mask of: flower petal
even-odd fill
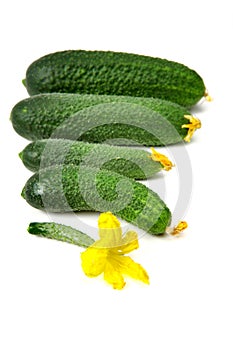
[[[133,261],[130,257],[126,256],[115,255],[108,258],[108,262],[109,260],[113,266],[117,266],[118,271],[123,274],[125,274],[133,278],[141,281],[147,284],[149,284],[149,277],[145,269],[139,264]]]
[[[155,161],[160,162],[163,167],[164,170],[169,171],[174,166],[170,160],[169,159],[169,158],[162,154],[158,152],[153,148],[151,148],[152,153],[150,157]]]
[[[119,245],[122,238],[122,231],[119,220],[111,212],[107,212],[105,213],[101,213],[98,220],[99,234],[99,236],[102,241],[102,247],[111,248]]]
[[[98,232],[100,237],[100,239],[98,242],[98,246],[104,248],[111,248],[118,247],[120,244],[121,246],[122,236],[122,229],[120,228],[100,228]]]
[[[109,261],[106,262],[104,273],[104,278],[108,283],[112,284],[113,288],[118,290],[123,289],[124,285],[125,287],[125,282],[122,275],[116,267],[115,264],[111,265],[113,264]]]
[[[106,213],[101,213],[98,220],[98,227],[101,228],[115,228],[120,227],[120,223],[116,216],[111,213],[112,212],[104,212]]]
[[[99,275],[104,271],[107,259],[108,251],[107,249],[103,249],[99,248],[89,247],[87,250],[81,253],[82,268],[85,274],[89,277],[95,277]]]
[[[122,239],[121,241],[121,245],[116,248],[118,254],[126,254],[138,248],[139,246],[138,240],[138,236],[136,232],[134,231],[128,231]]]
[[[191,115],[184,115],[184,118],[188,119],[190,122],[190,124],[186,124],[182,125],[182,128],[187,128],[188,130],[188,132],[184,139],[186,142],[190,142],[193,135],[196,129],[202,128],[201,127],[201,121],[197,118]]]

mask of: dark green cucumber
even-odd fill
[[[63,138],[88,142],[101,143],[111,140],[115,144],[135,145],[135,143],[147,146],[157,146],[180,142],[187,136],[188,128],[182,128],[182,125],[187,124],[187,120],[183,115],[191,115],[185,108],[169,101],[159,99],[121,96],[93,95],[82,95],[54,93],[38,95],[21,101],[15,105],[11,112],[11,121],[16,132],[20,135],[30,140],[46,139],[51,138]]]
[[[83,247],[87,247],[94,243],[94,239],[91,238],[91,237],[84,233],[69,226],[55,223],[53,222],[32,222],[34,223],[30,223],[28,228],[28,232],[34,235],[42,237],[47,237],[47,238],[65,242],[69,243]]]
[[[155,235],[163,234],[170,223],[171,217],[171,212],[157,194],[144,185],[134,180],[106,170],[99,170],[85,167],[70,165],[64,166],[54,166],[43,169],[33,175],[26,183],[21,194],[31,206],[51,212],[93,211],[105,212],[110,211],[114,214],[148,232]]]
[[[123,95],[145,97],[156,97],[172,101],[185,106],[191,106],[197,103],[205,94],[205,86],[201,77],[193,70],[182,64],[164,59],[134,54],[118,52],[101,51],[70,50],[52,53],[42,57],[35,61],[28,67],[24,83],[29,94],[32,95],[49,92],[100,94]]]
[[[152,160],[150,153],[144,150],[130,148],[128,147],[120,147],[103,144],[92,144],[83,142],[60,139],[49,139],[47,140],[38,140],[28,144],[20,154],[20,157],[27,168],[32,171],[37,171],[40,169],[54,165],[63,164],[71,164],[78,165],[81,163],[87,166],[94,166],[100,169],[106,169],[135,179],[142,180],[153,176],[163,168],[160,162]]]

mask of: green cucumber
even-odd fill
[[[95,240],[91,238],[91,237],[84,233],[69,226],[61,224],[59,224],[51,222],[33,222],[29,224],[28,231],[31,234],[42,237],[46,237],[50,239],[54,239],[60,241],[69,243],[83,247],[87,247],[93,244]]]
[[[41,170],[30,177],[26,183],[22,191],[22,197],[33,207],[51,212],[61,212],[84,211],[104,212],[109,211],[130,223],[152,234],[159,235],[164,233],[171,220],[171,213],[167,206],[156,193],[144,185],[134,180],[106,170],[97,170],[92,168],[70,165],[52,166]]]
[[[122,96],[61,94],[62,93],[53,93],[34,96],[21,101],[14,106],[11,112],[11,118],[12,124],[16,132],[23,137],[30,140],[46,139],[51,138],[63,138],[88,142],[101,143],[111,140],[112,144],[127,145],[133,145],[138,144],[148,146],[158,146],[177,143],[183,141],[188,135],[189,129],[181,127],[187,123],[187,119],[183,116],[190,115],[189,111],[185,108],[169,101],[151,98],[146,98]]]
[[[27,89],[29,95],[33,95],[48,92],[76,93],[99,94],[124,95],[144,97],[156,97],[172,101],[185,106],[191,106],[197,103],[205,94],[205,86],[202,78],[193,70],[182,64],[164,59],[140,55],[121,52],[99,51],[69,50],[49,54],[38,59],[29,66],[26,72],[26,77],[23,82]]]
[[[32,171],[35,172],[42,168],[60,164],[70,164],[79,165],[81,162],[87,166],[94,166],[100,169],[106,169],[135,179],[142,180],[153,176],[164,168],[162,164],[158,161],[154,161],[150,153],[144,150],[125,147],[120,147],[103,144],[92,144],[83,142],[60,139],[50,139],[46,140],[38,140],[28,144],[20,153],[20,157],[27,168]]]

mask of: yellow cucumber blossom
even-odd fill
[[[167,171],[171,170],[171,169],[174,165],[172,163],[169,159],[169,158],[162,154],[158,152],[153,148],[151,148],[152,154],[149,156],[155,161],[160,162],[163,167],[163,169]]]
[[[149,284],[149,278],[147,273],[141,265],[135,262],[128,256],[124,255],[139,247],[137,233],[133,231],[129,231],[123,236],[120,222],[112,213],[108,212],[100,214],[98,222],[99,234],[100,239],[95,242],[84,251],[81,255],[82,268],[85,274],[89,277],[94,277],[99,276],[102,272],[104,275],[104,279],[113,286],[114,289],[122,289],[125,285],[123,275],[127,275],[143,282]]]
[[[178,235],[188,227],[188,225],[186,221],[180,221],[175,227],[171,228],[167,228],[166,232],[171,235],[176,236]]]
[[[194,117],[190,115],[184,115],[184,118],[188,119],[190,122],[191,123],[182,125],[182,128],[187,128],[188,130],[188,132],[185,138],[183,139],[187,142],[190,142],[193,135],[196,129],[202,128],[201,127],[201,121],[197,118]]]

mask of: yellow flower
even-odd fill
[[[197,118],[194,117],[190,115],[184,115],[184,118],[188,119],[190,122],[191,123],[182,125],[182,128],[187,128],[188,130],[188,132],[185,138],[183,139],[187,142],[190,142],[193,135],[196,129],[202,128],[201,127],[201,121]]]
[[[170,227],[167,228],[166,232],[171,235],[176,236],[177,236],[184,230],[188,227],[188,225],[186,221],[180,221],[176,226],[172,228]]]
[[[94,277],[99,276],[102,272],[104,275],[104,279],[113,286],[114,289],[122,289],[125,285],[123,275],[127,275],[143,282],[149,284],[149,278],[147,273],[141,265],[135,262],[128,256],[123,256],[126,254],[139,247],[137,233],[133,231],[129,231],[123,236],[119,221],[112,213],[109,212],[100,214],[98,222],[100,240],[98,240],[84,251],[81,255],[82,268],[85,274],[89,277]]]
[[[153,148],[151,148],[152,154],[149,156],[155,161],[160,162],[163,167],[163,169],[167,171],[171,170],[171,169],[174,165],[172,163],[169,159],[169,158],[162,154],[158,152]]]

